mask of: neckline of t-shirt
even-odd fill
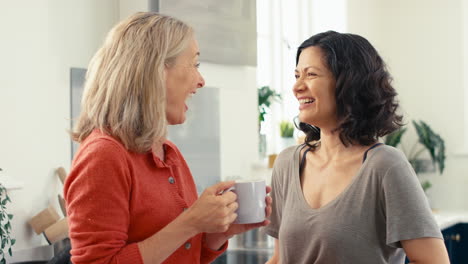
[[[318,208],[312,208],[307,202],[304,195],[300,182],[299,166],[300,154],[300,147],[299,145],[294,154],[294,183],[296,190],[296,194],[301,202],[303,208],[307,211],[317,213],[325,210],[338,202],[348,193],[352,186],[356,183],[363,173],[363,172],[372,158],[377,149],[381,149],[384,145],[380,145],[380,146],[369,149],[368,153],[366,158],[359,169],[353,177],[353,178],[346,188],[334,198],[330,201],[324,205]]]

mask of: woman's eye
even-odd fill
[[[307,76],[315,76],[317,75],[313,72],[309,72],[308,71]]]
[[[295,76],[295,79],[299,79],[299,75],[295,74],[297,75],[293,75]]]

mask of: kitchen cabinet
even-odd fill
[[[468,263],[468,224],[462,223],[447,228],[442,231],[444,239],[445,244],[449,255],[450,260],[452,264],[463,264]]]

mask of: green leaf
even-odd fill
[[[281,122],[280,123],[280,136],[283,137],[293,137],[294,133],[294,126],[291,122],[287,121],[283,121]]]
[[[8,250],[9,255],[12,256],[12,251],[11,246]]]
[[[13,219],[13,215],[12,214],[8,214],[8,217],[11,221]]]
[[[264,116],[269,108],[272,102],[275,101],[280,101],[281,99],[281,95],[273,90],[268,86],[263,86],[258,89],[258,105],[260,114],[259,116],[259,120],[260,122],[264,121]]]
[[[445,157],[446,159],[445,150],[445,145],[444,140],[429,127],[429,125],[422,121],[417,122],[413,121],[415,127],[419,138],[419,142],[427,149],[431,157],[432,162],[438,166],[440,175],[444,171],[445,165]]]
[[[436,155],[436,162],[438,166],[439,170],[439,173],[442,174],[444,170],[445,166],[445,161],[446,157],[445,150],[445,143],[443,139],[438,135],[436,135],[437,140],[438,144],[438,147]]]
[[[419,142],[428,150],[432,160],[435,160],[435,144],[433,141],[433,134],[434,134],[428,125],[422,121],[418,121],[420,122],[413,121],[413,123],[415,127],[419,138]]]
[[[425,193],[429,188],[433,187],[432,186],[432,184],[427,180],[423,182],[422,183],[421,185]]]
[[[16,239],[11,239],[11,246],[12,246],[16,243]]]
[[[385,137],[385,144],[391,146],[396,147],[401,143],[401,139],[404,133],[406,132],[407,128],[402,128],[390,134]]]

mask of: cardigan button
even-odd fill
[[[185,249],[189,250],[191,247],[191,243],[189,242],[188,241],[185,245]]]
[[[175,183],[175,179],[173,177],[169,177],[168,180],[170,184],[174,184]]]

